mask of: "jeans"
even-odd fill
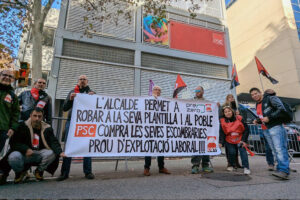
[[[164,157],[162,156],[158,156],[157,159],[159,169],[163,169],[164,167]],[[150,156],[146,156],[145,159],[145,163],[144,168],[150,169],[151,163],[151,158]]]
[[[265,146],[265,152],[266,160],[268,165],[273,165],[274,167],[274,158],[272,150],[265,137],[262,138],[264,138]],[[268,134],[269,134],[268,128],[267,130],[263,130],[263,135]]]
[[[226,148],[227,146],[228,154],[228,160],[231,166],[236,167],[237,152],[237,148],[239,150],[241,159],[242,161],[242,166],[245,168],[249,169],[249,166],[248,155],[245,148],[241,146],[239,148],[237,144],[231,144],[227,142],[225,144]]]
[[[209,167],[210,157],[206,155],[204,156],[192,156],[191,162],[193,166],[194,168],[194,166],[198,166],[198,168],[202,159],[202,168],[205,167]]]
[[[64,157],[61,169],[61,174],[67,176],[69,176],[69,174],[71,166],[72,157]],[[90,174],[92,171],[92,162],[91,157],[84,157],[83,168],[84,175],[85,174]],[[65,128],[65,142],[66,144],[67,140],[70,124],[70,120],[67,120]]]
[[[1,153],[5,145],[6,140],[8,137],[7,135],[7,131],[0,131],[0,153]]]
[[[268,132],[264,132],[264,135],[269,145],[272,150],[273,154],[277,161],[277,171],[281,171],[286,173],[289,174],[289,159],[287,147],[287,136],[285,128],[281,125],[278,125],[268,129]]]
[[[54,161],[56,157],[53,151],[51,150],[45,149],[41,149],[43,150],[36,151],[34,150],[32,155],[28,157],[23,155],[18,151],[15,151],[11,153],[8,157],[8,162],[9,164],[16,173],[18,173],[28,169],[31,166],[37,166],[38,171],[44,171],[47,167],[50,164]]]

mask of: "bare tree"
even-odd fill
[[[31,30],[33,47],[32,60],[32,78],[34,79],[38,78],[42,76],[42,46],[43,32],[45,20],[49,11],[51,7],[55,0],[48,0],[43,2],[45,6],[42,6],[42,0],[2,0],[0,4],[0,13],[6,18],[3,26],[7,28],[0,27],[5,31],[10,27],[14,27],[12,33],[6,34],[6,38],[0,38],[2,40],[9,44],[9,47],[1,46],[4,52],[11,52],[16,45],[19,41],[15,41],[12,39],[14,34],[21,30],[24,33]]]
[[[4,19],[0,21],[1,30],[8,31],[6,35],[0,34],[0,40],[5,41],[6,46],[0,44],[0,49],[6,53],[10,53],[19,41],[15,41],[14,34],[21,31],[24,33],[31,30],[33,47],[32,56],[32,78],[35,79],[42,76],[42,49],[43,31],[45,20],[50,9],[54,2],[54,0],[0,0],[0,15],[2,15]],[[150,13],[155,16],[158,21],[166,17],[166,10],[168,6],[177,1],[184,1],[191,6],[188,9],[192,17],[195,17],[195,11],[201,7],[197,3],[205,0],[69,0],[72,1],[76,1],[89,13],[83,17],[83,21],[88,22],[86,28],[85,34],[90,37],[93,30],[93,25],[92,21],[96,21],[113,20],[117,26],[118,20],[120,16],[128,20],[129,24],[132,20],[132,10],[142,5],[143,7],[143,13]],[[115,9],[112,13],[112,10],[108,9],[108,5],[113,5]]]

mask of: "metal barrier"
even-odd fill
[[[263,135],[262,130],[260,125],[248,124],[249,130],[249,135],[248,142],[251,150],[255,152],[258,155],[265,155],[265,139]],[[298,154],[300,154],[300,140],[299,133],[298,133],[289,127],[285,125],[284,124],[285,130],[286,128],[287,134],[288,149],[290,156],[292,156]]]

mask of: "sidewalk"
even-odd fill
[[[291,173],[291,180],[287,181],[282,181],[270,176],[264,156],[255,156],[250,158],[250,168],[253,173],[249,176],[244,176],[242,168],[235,172],[230,173],[226,171],[226,161],[224,157],[215,157],[211,160],[214,166],[215,172],[211,174],[190,174],[191,165],[190,158],[176,159],[165,160],[165,166],[173,173],[170,175],[159,174],[156,160],[152,159],[151,177],[143,177],[143,170],[144,160],[128,161],[128,170],[126,170],[124,161],[119,161],[118,171],[115,172],[115,161],[93,162],[93,171],[96,175],[96,179],[92,180],[85,179],[82,171],[82,163],[72,163],[70,178],[62,182],[58,182],[46,173],[44,182],[36,182],[33,178],[26,183],[17,185],[10,183],[0,187],[0,198],[11,198],[34,199],[38,198],[49,199],[60,199],[64,198],[87,199],[225,199],[296,199],[300,198],[300,181],[299,177],[300,167],[300,158],[295,158],[295,163],[291,163],[291,168],[299,170],[297,173]],[[13,180],[15,174],[11,173],[9,179]],[[55,177],[59,175],[59,170],[55,173]]]

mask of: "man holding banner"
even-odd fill
[[[213,172],[213,168],[211,168],[209,167],[210,157],[207,155],[203,155],[205,156],[192,156],[191,162],[193,166],[192,165],[192,169],[191,173],[194,174],[195,174],[199,173],[199,166],[202,158],[202,170],[203,172],[207,172],[209,173]],[[202,86],[198,86],[195,90],[195,95],[194,99],[203,101],[204,100],[205,100],[203,96],[204,94],[204,90]]]
[[[82,93],[89,94],[91,95],[96,93],[89,88],[88,84],[88,80],[86,75],[80,75],[78,79],[78,83],[73,90],[70,91],[64,103],[63,107],[63,111],[69,111],[68,115],[68,119],[66,123],[65,130],[65,143],[67,143],[68,134],[69,130],[72,113],[73,102],[75,97],[77,93]],[[62,181],[68,178],[69,176],[70,169],[71,165],[72,157],[64,157],[63,159],[63,163],[61,169],[61,174],[58,178],[57,181]],[[92,164],[91,157],[84,157],[83,170],[87,179],[94,179],[95,177],[92,172]]]
[[[159,173],[170,174],[170,172],[165,168],[164,167],[164,156],[158,156],[157,159],[159,169]],[[150,176],[151,157],[150,156],[146,156],[145,158],[144,173],[145,176]],[[153,87],[152,94],[155,98],[159,97],[161,94],[161,88],[157,85]]]

